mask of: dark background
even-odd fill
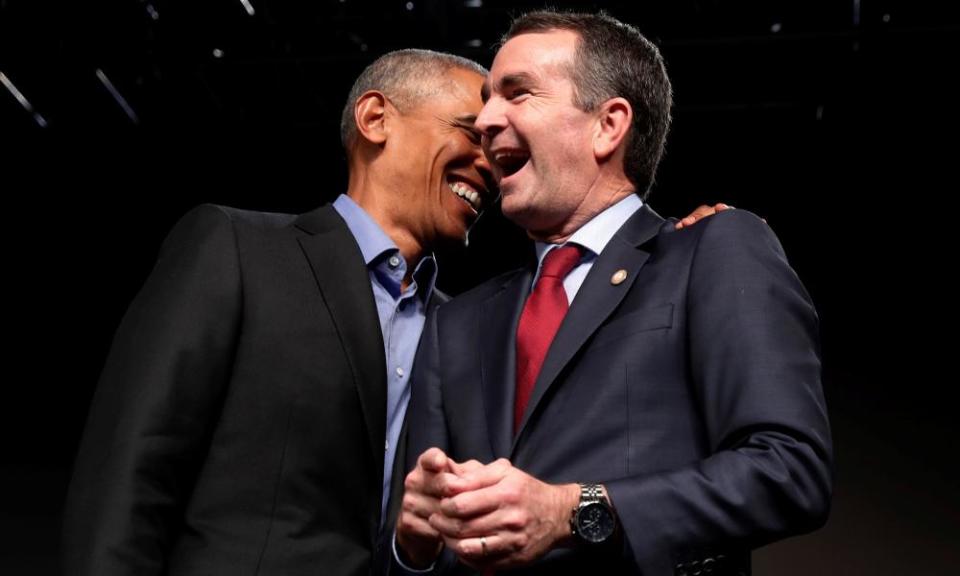
[[[345,163],[338,142],[339,111],[353,78],[375,57],[395,47],[424,47],[454,52],[490,65],[495,41],[513,14],[543,3],[478,1],[250,0],[251,16],[240,0],[102,0],[95,2],[0,0],[0,153],[5,376],[0,403],[3,442],[0,463],[0,569],[5,575],[55,572],[58,518],[86,411],[114,329],[147,274],[166,231],[186,209],[205,201],[254,209],[303,212],[345,190]],[[727,202],[767,218],[818,306],[822,321],[824,380],[835,436],[837,471],[833,513],[824,530],[765,548],[754,555],[756,574],[955,574],[960,561],[960,500],[953,364],[956,316],[951,300],[957,258],[949,244],[956,204],[958,69],[960,30],[957,3],[902,0],[661,0],[641,2],[554,2],[558,7],[603,8],[638,27],[662,48],[675,88],[675,123],[650,204],[663,215],[684,215],[699,203]],[[456,293],[520,261],[525,240],[498,214],[490,213],[477,226],[470,249],[441,257],[441,288]]]

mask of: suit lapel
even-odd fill
[[[382,457],[386,431],[386,371],[383,341],[377,312],[368,272],[357,244],[345,223],[332,207],[327,206],[301,216],[295,226],[311,234],[298,239],[312,269],[314,277],[331,316],[350,366],[358,391],[372,454],[382,477]]]
[[[532,277],[532,271],[528,268],[510,277],[498,292],[484,302],[481,308],[479,342],[481,353],[481,383],[488,428],[494,458],[506,457],[510,451],[513,429],[513,405],[515,393],[516,370],[515,365],[516,330]]]
[[[618,306],[636,280],[650,253],[641,247],[659,232],[664,220],[644,204],[621,228],[611,239],[592,267],[562,323],[547,353],[511,449],[513,453],[531,415],[559,374],[590,337]],[[626,278],[619,284],[614,285],[611,279],[620,269],[626,271]]]

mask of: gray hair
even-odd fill
[[[377,90],[385,94],[394,106],[403,111],[415,106],[424,99],[436,94],[439,84],[437,80],[452,69],[459,68],[486,76],[488,72],[484,67],[469,59],[450,54],[421,49],[405,49],[387,53],[368,66],[358,77],[350,91],[341,115],[340,131],[341,141],[348,154],[357,136],[357,129],[354,117],[354,109],[360,96],[371,90]]]

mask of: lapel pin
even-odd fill
[[[626,279],[628,274],[625,269],[619,269],[612,275],[611,280],[611,284],[615,286],[621,284]]]

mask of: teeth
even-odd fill
[[[479,211],[480,207],[480,197],[479,193],[468,186],[460,182],[449,183],[448,185],[451,190],[456,194],[470,203],[475,210]]]
[[[522,150],[504,150],[494,153],[494,162],[502,173],[499,177],[505,177],[510,176],[518,171],[530,160],[530,156],[529,152]]]
[[[529,157],[529,154],[517,151],[507,151],[503,152],[500,152],[495,155],[495,161],[497,162],[515,160],[525,159]]]

